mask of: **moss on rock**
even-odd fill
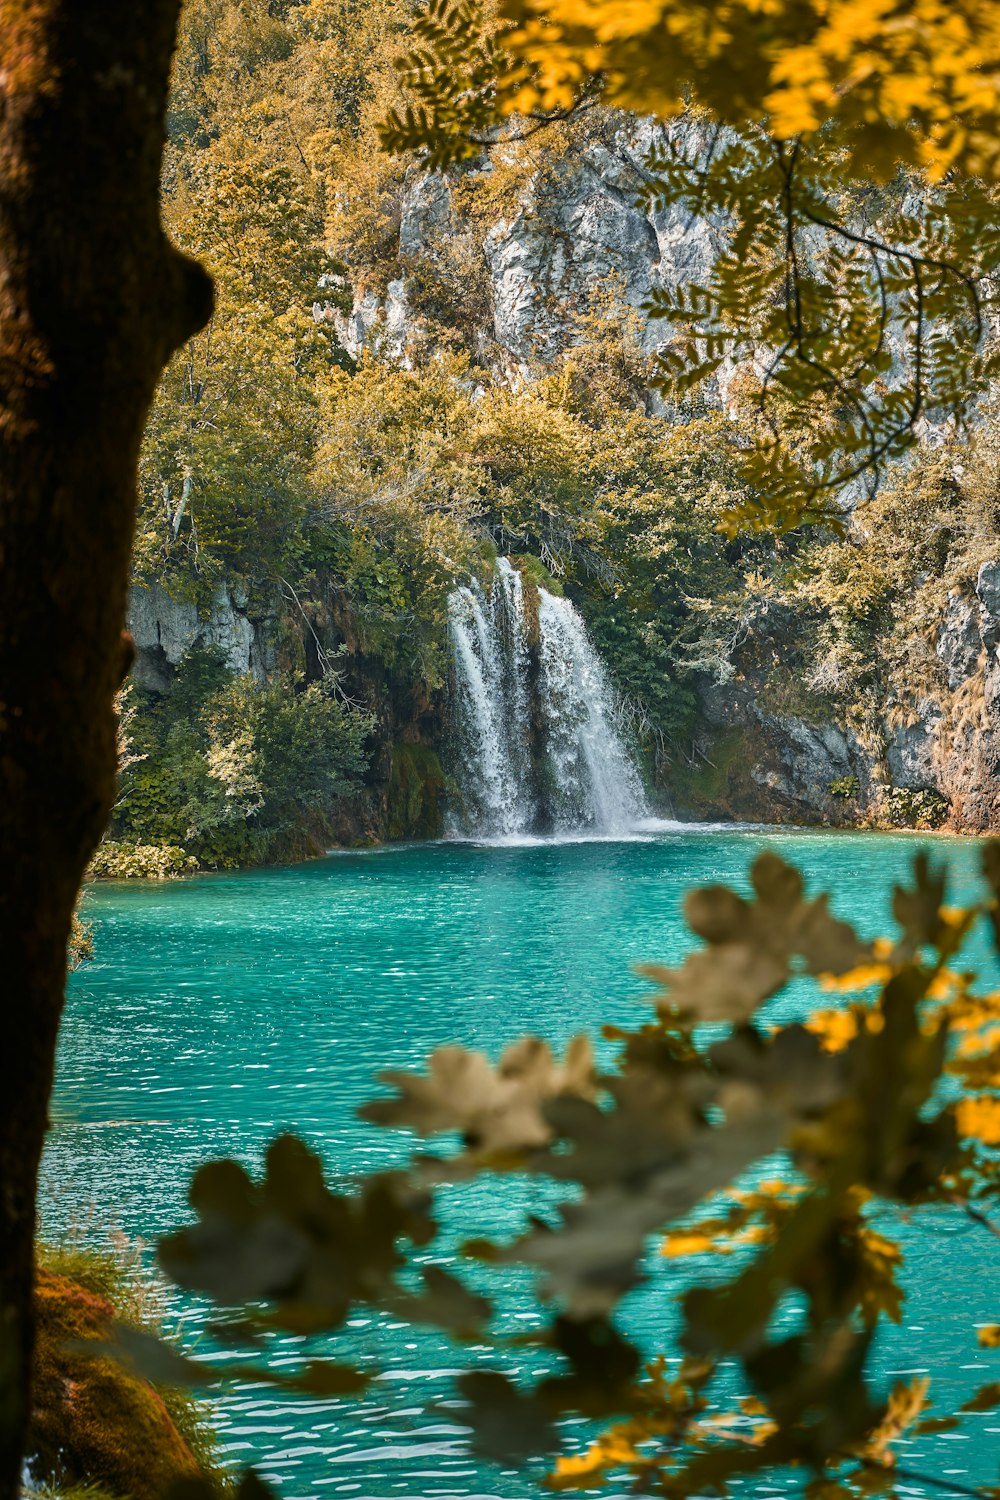
[[[34,1482],[60,1489],[86,1484],[134,1500],[160,1500],[178,1479],[202,1477],[203,1471],[191,1448],[178,1429],[162,1396],[148,1383],[107,1358],[91,1358],[76,1347],[80,1342],[109,1340],[116,1313],[111,1301],[71,1276],[39,1268],[35,1292],[36,1342],[28,1464]]]
[[[740,782],[754,762],[754,747],[745,729],[738,727],[717,735],[709,747],[687,762],[680,758],[671,765],[669,780],[670,788],[679,806],[687,813],[695,816],[716,815],[729,804],[736,783]]]
[[[425,839],[441,837],[443,831],[445,780],[439,756],[434,750],[420,744],[397,741],[393,746],[391,766],[387,792],[387,834],[390,839]]]

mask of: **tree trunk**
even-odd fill
[[[158,198],[166,94],[179,0],[0,0],[0,882],[0,959],[7,1002],[0,1039],[0,1500],[17,1495],[28,1412],[36,1179],[47,1119],[71,917],[80,882],[113,800],[115,771],[114,696],[129,666],[132,644],[123,633],[140,437],[156,382],[171,352],[207,321],[212,293],[207,276],[168,244],[160,225]]]

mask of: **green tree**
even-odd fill
[[[373,729],[373,719],[342,700],[334,674],[307,685],[291,672],[277,673],[264,684],[249,676],[233,676],[213,652],[192,652],[181,664],[171,693],[145,704],[136,739],[142,755],[116,807],[111,831],[125,845],[182,848],[204,866],[219,868],[314,853],[328,845],[339,800],[357,791],[368,761],[364,743]]]
[[[348,362],[328,316],[345,294],[328,283],[341,269],[323,247],[324,181],[299,148],[289,102],[273,74],[295,46],[291,32],[269,13],[218,7],[189,16],[174,95],[174,134],[166,181],[167,218],[179,243],[203,260],[216,277],[217,301],[211,324],[171,364],[158,393],[146,435],[141,469],[142,507],[136,565],[141,575],[160,576],[172,567],[208,583],[223,570],[258,578],[279,577],[300,521],[316,421],[315,383],[329,367]]]

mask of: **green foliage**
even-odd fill
[[[855,800],[860,792],[860,785],[858,777],[853,775],[836,779],[830,782],[827,789],[830,796],[843,800]]]
[[[528,582],[568,593],[580,604],[621,692],[635,703],[653,735],[678,734],[695,704],[690,671],[710,658],[708,605],[739,593],[745,567],[768,555],[770,544],[728,545],[718,533],[719,518],[741,496],[736,463],[737,430],[717,416],[680,426],[608,403],[605,392],[588,401],[580,345],[573,345],[559,370],[519,393],[482,380],[470,390],[467,362],[452,357],[435,360],[426,370],[402,371],[367,362],[355,375],[335,374],[327,383],[315,481],[325,501],[312,517],[314,546],[324,534],[349,597],[361,645],[393,663],[404,645],[432,687],[445,675],[447,592],[466,571],[483,571],[482,532],[501,553],[511,553]]]
[[[366,362],[353,377],[336,371],[324,383],[320,393],[319,440],[312,476],[313,497],[307,541],[311,554],[340,579],[360,647],[395,669],[403,669],[434,688],[443,682],[447,660],[447,594],[457,578],[475,565],[478,544],[469,497],[476,480],[465,449],[474,409],[465,381],[466,362],[441,359],[419,375]]]
[[[88,871],[89,878],[169,879],[191,874],[198,869],[198,860],[177,845],[128,844],[105,839],[95,852]]]
[[[529,590],[541,588],[558,597],[564,593],[563,583],[558,577],[554,576],[539,558],[529,553],[510,558],[513,565],[521,575],[523,582]]]
[[[367,763],[363,744],[373,725],[370,718],[345,704],[337,695],[335,682],[323,680],[306,685],[285,675],[261,687],[248,677],[238,677],[206,706],[205,717],[209,733],[208,765],[211,776],[225,788],[225,796],[257,813],[272,839],[286,838],[314,816],[321,824],[333,801],[355,790]]]
[[[190,1187],[197,1222],[161,1241],[161,1260],[173,1278],[226,1304],[247,1304],[248,1325],[330,1339],[359,1305],[380,1307],[402,1321],[431,1322],[457,1338],[506,1347],[488,1328],[493,1303],[435,1262],[434,1192],[487,1172],[499,1193],[505,1174],[534,1174],[571,1190],[545,1221],[529,1216],[514,1239],[469,1242],[464,1257],[495,1268],[527,1264],[538,1274],[542,1326],[513,1340],[544,1350],[549,1371],[529,1385],[483,1367],[457,1380],[477,1451],[509,1460],[557,1447],[556,1419],[574,1413],[611,1423],[584,1455],[559,1458],[550,1485],[583,1489],[623,1474],[642,1492],[681,1496],[721,1489],[741,1476],[800,1465],[806,1495],[863,1495],[891,1483],[895,1444],[909,1430],[938,1430],[942,1417],[926,1420],[928,1381],[900,1381],[887,1393],[869,1371],[870,1351],[882,1320],[899,1321],[904,1305],[903,1250],[874,1223],[880,1205],[900,1205],[917,1226],[943,1204],[957,1205],[978,1225],[998,1192],[997,995],[982,991],[960,955],[971,930],[981,923],[997,937],[1000,848],[991,844],[983,856],[988,898],[964,911],[945,906],[945,875],[917,856],[912,884],[894,891],[895,939],[866,942],[829,911],[827,897],[807,898],[799,873],[771,852],[753,862],[750,895],[711,885],[688,893],[687,923],[704,944],[675,967],[644,970],[657,987],[652,1020],[631,1030],[605,1030],[621,1047],[613,1070],[597,1073],[589,1039],[577,1036],[558,1060],[542,1040],[528,1037],[508,1048],[495,1067],[480,1053],[452,1045],[433,1052],[426,1073],[392,1072],[382,1079],[392,1090],[361,1111],[370,1122],[441,1138],[435,1155],[415,1155],[405,1169],[372,1174],[350,1189],[328,1189],[318,1157],[293,1136],[273,1142],[259,1183],[233,1160],[202,1166]],[[640,1277],[650,1237],[662,1234],[667,1257],[693,1257],[676,1284],[682,1313],[678,1342],[647,1365],[614,1323],[615,1310]],[[810,978],[845,994],[848,1002],[800,1023],[775,1024],[766,1006],[791,983]],[[307,1340],[300,1372],[269,1371],[277,1384],[350,1391],[368,1377],[340,1363],[309,1361]],[[739,1375],[740,1435],[714,1418],[714,1381]],[[788,1337],[773,1315],[789,1291],[802,1303],[801,1327]],[[989,1383],[953,1416],[994,1406],[998,1387]],[[722,1276],[703,1257],[736,1249],[734,1271]],[[767,1160],[770,1173],[743,1174]]]
[[[771,583],[772,604],[787,613],[783,637],[795,643],[797,674],[806,695],[824,701],[870,742],[879,705],[915,703],[925,696],[945,700],[949,690],[935,646],[951,593],[970,596],[981,564],[998,556],[996,413],[991,409],[983,427],[968,444],[946,444],[922,457],[920,464],[893,470],[876,496],[858,506],[839,537],[816,531],[808,547],[798,546],[791,562]]]
[[[164,377],[147,429],[140,468],[140,514],[135,564],[141,576],[195,575],[205,587],[222,571],[272,579],[281,576],[306,503],[305,489],[315,432],[315,382],[331,368],[351,363],[334,333],[333,313],[349,304],[342,287],[343,266],[325,250],[326,181],[320,168],[330,143],[318,69],[331,61],[335,48],[321,31],[336,7],[318,3],[309,7],[311,26],[297,27],[291,17],[277,18],[265,4],[196,0],[186,10],[174,80],[164,190],[166,223],[182,247],[205,263],[216,281],[216,311],[209,327],[177,354]],[[288,63],[297,53],[300,67],[288,73]]]
[[[321,849],[338,800],[356,790],[367,763],[365,742],[372,729],[372,718],[343,701],[332,676],[307,684],[294,674],[280,674],[263,685],[250,677],[231,677],[212,653],[198,650],[184,658],[173,690],[163,698],[152,695],[138,706],[133,735],[144,756],[133,772],[116,809],[113,828],[117,841],[99,851],[94,873],[123,874],[181,873],[195,864],[225,868]]]
[[[936,829],[946,820],[949,810],[949,800],[933,789],[924,788],[915,790],[896,787],[885,787],[882,791],[877,810],[877,816],[880,823],[890,826],[923,829]]]

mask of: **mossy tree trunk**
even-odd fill
[[[29,1397],[35,1196],[64,988],[67,940],[78,887],[112,804],[115,772],[114,695],[128,668],[132,646],[123,633],[140,437],[157,379],[171,352],[206,321],[212,304],[209,278],[168,244],[160,224],[158,193],[167,84],[180,0],[0,0],[0,883],[0,958],[6,1002],[0,1046],[0,1498],[17,1494]]]

